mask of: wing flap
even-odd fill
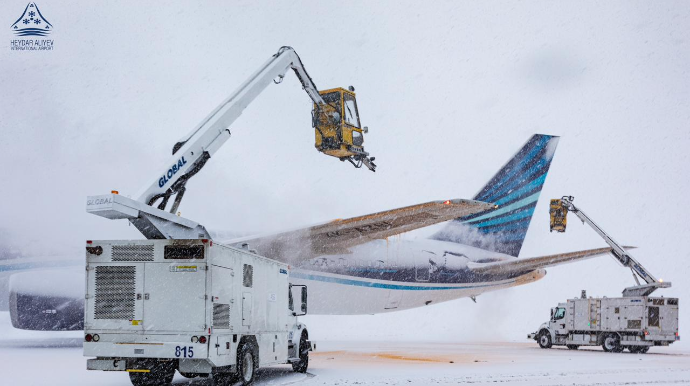
[[[526,272],[534,270],[577,261],[609,253],[613,250],[609,247],[604,248],[600,248],[573,252],[544,256],[487,263],[480,263],[472,262],[468,263],[468,268],[474,272],[484,274],[500,274]]]

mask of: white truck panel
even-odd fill
[[[89,361],[89,368],[105,370],[126,370],[113,364],[115,360],[127,364],[138,358],[177,360],[178,368],[188,372],[208,372],[213,368],[235,366],[237,362],[237,350],[244,338],[256,342],[258,365],[289,363],[297,358],[289,358],[289,345],[298,344],[304,327],[289,310],[289,292],[288,265],[243,250],[216,244],[208,240],[141,240],[137,241],[95,241],[88,245],[87,254],[87,304],[85,308],[86,334],[98,334],[99,341],[84,342],[84,356],[98,357]],[[202,336],[208,340],[205,344],[195,340]],[[97,358],[113,358],[109,362]],[[299,308],[299,299],[294,302]]]
[[[640,346],[666,346],[680,339],[678,333],[678,298],[661,298],[642,296],[626,296],[618,298],[588,298],[570,299],[565,303],[559,303],[558,307],[552,309],[552,317],[550,321],[543,324],[537,332],[528,335],[528,338],[537,340],[544,349],[554,345],[567,345],[573,348],[585,345],[604,345],[608,339],[608,346],[603,347],[607,350],[617,352],[623,347]]]

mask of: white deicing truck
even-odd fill
[[[601,346],[606,352],[621,352],[627,348],[630,353],[646,353],[652,346],[667,346],[680,339],[678,331],[678,298],[635,296],[612,298],[587,298],[584,291],[581,298],[568,299],[566,303],[559,303],[557,307],[551,309],[551,317],[549,321],[541,325],[538,331],[528,335],[528,338],[536,340],[541,348],[550,348],[554,345],[566,346],[570,349],[576,349],[582,346]]]
[[[645,353],[653,346],[667,346],[680,339],[678,329],[679,323],[678,298],[648,297],[655,289],[671,287],[671,283],[658,280],[639,262],[630,255],[625,248],[619,244],[579,208],[574,205],[572,196],[565,196],[560,199],[552,199],[550,206],[550,231],[565,232],[567,225],[567,214],[572,211],[582,222],[593,228],[610,247],[613,257],[623,266],[631,269],[636,285],[623,289],[623,297],[611,298],[588,298],[583,290],[580,298],[570,299],[551,309],[551,317],[549,322],[543,323],[537,331],[528,335],[528,339],[536,340],[541,348],[550,348],[554,345],[564,345],[571,349],[576,349],[582,346],[592,346],[601,345],[606,352],[621,352],[626,348],[632,353]],[[646,284],[641,284],[639,279],[643,280]]]
[[[88,370],[127,371],[134,385],[165,385],[171,382],[176,370],[185,377],[212,377],[214,385],[225,385],[237,380],[245,384],[251,384],[258,368],[269,365],[290,363],[295,371],[306,373],[311,345],[306,327],[297,317],[307,313],[307,287],[290,285],[288,265],[256,255],[248,250],[229,247],[204,239],[192,240],[87,241],[87,259],[84,356],[96,357],[87,361]]]

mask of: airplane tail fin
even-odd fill
[[[535,134],[527,142],[490,180],[475,196],[474,200],[498,204],[498,208],[455,219],[448,223],[444,229],[432,236],[433,239],[468,245],[518,257],[520,251],[558,143],[559,137],[547,135]]]

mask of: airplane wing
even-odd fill
[[[487,203],[473,200],[454,199],[443,201],[434,201],[347,219],[338,219],[322,224],[297,230],[251,239],[243,241],[260,254],[280,261],[293,262],[304,260],[323,255],[349,253],[349,248],[377,239],[383,239],[395,235],[460,217],[497,208],[495,204]]]
[[[607,247],[552,255],[520,259],[506,260],[497,262],[483,263],[472,262],[468,263],[468,268],[475,273],[486,274],[499,274],[528,272],[534,270],[577,261],[594,257],[595,256],[606,254],[611,252],[612,248]],[[624,247],[630,249],[635,247]]]

